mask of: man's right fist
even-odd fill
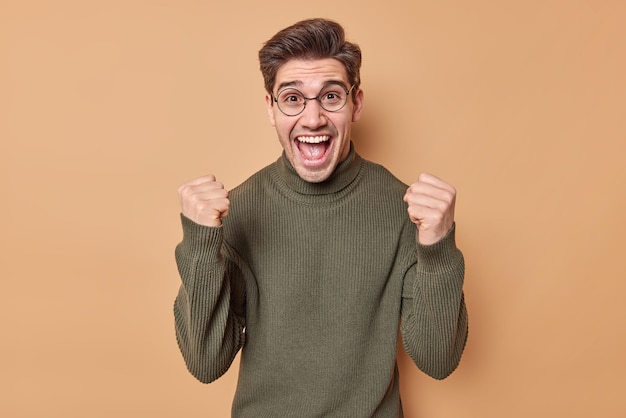
[[[185,216],[196,223],[207,226],[214,227],[221,226],[223,218],[228,215],[230,203],[228,196],[228,191],[224,189],[223,184],[217,181],[214,175],[208,175],[190,181],[181,185],[178,190],[182,213]]]

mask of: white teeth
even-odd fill
[[[297,137],[297,140],[301,142],[310,143],[319,143],[327,141],[331,138],[330,137],[326,135],[322,135],[324,136],[301,136]]]

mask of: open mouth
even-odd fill
[[[312,163],[323,161],[331,142],[330,135],[320,135],[318,136],[300,136],[296,137],[296,144],[304,161]]]

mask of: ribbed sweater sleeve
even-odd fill
[[[404,348],[415,363],[422,371],[436,379],[444,379],[454,371],[458,365],[467,340],[468,326],[468,317],[463,294],[464,270],[464,257],[455,244],[455,225],[448,235],[435,244],[425,246],[417,243],[417,261],[406,274],[402,304],[402,323],[401,328]],[[416,242],[418,235],[414,232]]]
[[[226,250],[223,238],[223,229],[202,226],[181,215],[183,228],[183,241],[176,247],[175,256],[182,283],[174,304],[175,327],[178,344],[189,371],[200,381],[208,383],[217,379],[226,372],[244,341],[243,295],[234,282],[237,267],[223,255]]]

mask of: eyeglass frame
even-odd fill
[[[294,117],[299,115],[305,111],[307,101],[312,100],[316,100],[320,106],[323,110],[331,113],[335,113],[341,111],[346,105],[348,101],[349,97],[353,90],[356,85],[357,84],[353,84],[347,91],[342,84],[336,83],[336,85],[342,89],[346,94],[346,98],[342,106],[335,110],[330,110],[326,109],[322,103],[321,98],[323,92],[328,86],[323,87],[320,91],[318,95],[314,97],[307,97],[298,89],[294,87],[285,87],[277,92],[276,97],[272,91],[271,95],[272,103],[276,103],[278,109],[286,116],[290,117]],[[302,110],[295,114],[289,114],[284,111],[279,105],[277,96],[282,92],[289,89],[294,90],[300,94],[304,100]]]

